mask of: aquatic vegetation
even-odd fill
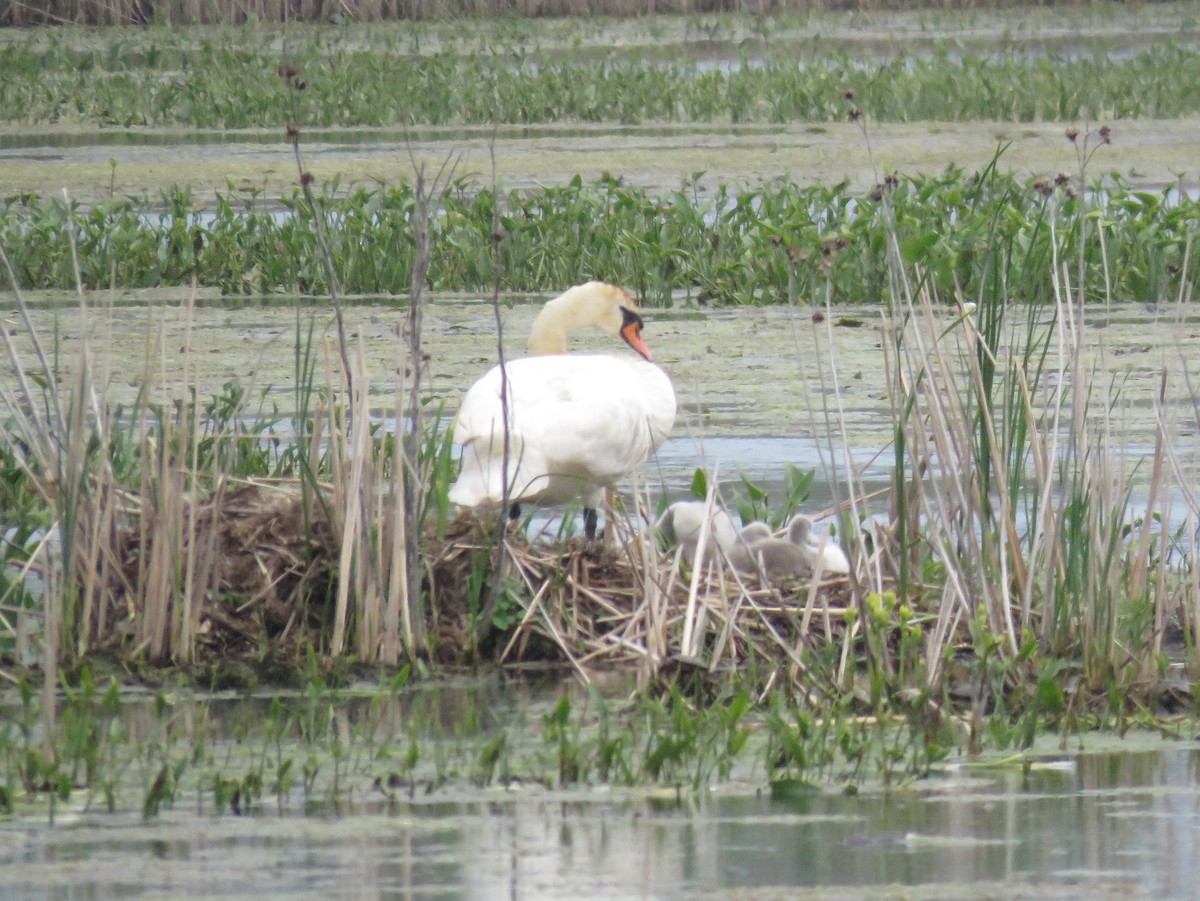
[[[1198,505],[1164,425],[1157,432],[1149,497],[1134,517],[1130,475],[1108,450],[1112,398],[1090,383],[1080,347],[1089,303],[1186,303],[1199,272],[1192,248],[1198,203],[1180,190],[1134,191],[1118,173],[1094,177],[1094,150],[1112,138],[1109,129],[1065,135],[1080,151],[1078,172],[1022,179],[999,169],[887,178],[869,192],[779,182],[700,195],[698,175],[660,197],[612,178],[501,193],[463,178],[448,185],[315,185],[300,165],[300,190],[280,199],[231,185],[207,208],[180,189],[154,199],[113,197],[92,206],[15,194],[0,204],[0,243],[30,352],[5,330],[16,387],[5,394],[4,466],[15,474],[4,559],[16,625],[4,624],[15,653],[36,621],[44,675],[42,701],[22,682],[17,736],[7,733],[5,807],[20,794],[66,801],[81,783],[113,805],[127,777],[148,820],[198,785],[222,812],[321,794],[334,801],[367,772],[379,792],[523,778],[561,787],[591,780],[695,787],[730,776],[753,745],[762,777],[785,791],[812,778],[916,778],[955,750],[1028,746],[1037,731],[1146,720],[1177,698],[1165,686],[1167,630],[1184,638],[1175,660],[1196,672],[1195,523],[1172,520],[1168,494]],[[790,303],[821,336],[843,300],[880,304],[895,475],[884,500],[863,493],[850,464],[834,465],[839,533],[853,559],[847,575],[780,589],[720,571],[679,571],[642,528],[647,499],[635,497],[613,548],[536,538],[449,513],[450,441],[421,398],[420,308],[424,288],[493,292],[558,288],[600,273],[631,286],[648,305]],[[119,47],[81,77],[74,49],[33,62],[28,46],[5,44],[0,99],[34,119],[276,126],[297,123],[391,122],[400,113],[380,96],[415,98],[404,115],[435,122],[837,117],[868,107],[878,119],[963,112],[1000,119],[1075,116],[1095,107],[1131,116],[1151,83],[1160,113],[1192,112],[1194,51],[1166,45],[1116,60],[1101,54],[1065,60],[949,54],[886,62],[874,81],[837,50],[803,67],[771,58],[725,72],[637,59],[550,60],[529,52],[374,56],[336,43],[308,49],[284,68],[249,39],[188,49],[197,77],[142,80]],[[322,356],[311,321],[295,325],[296,412],[283,415],[233,382],[203,401],[191,381],[188,348],[148,350],[138,399],[128,408],[110,404],[86,365],[70,382],[57,377],[55,350],[29,327],[24,287],[78,287],[81,336],[96,313],[86,289],[196,284],[241,297],[292,291],[331,298],[337,338]],[[364,730],[340,729],[324,675],[350,658],[383,666],[554,659],[588,681],[591,666],[617,665],[636,673],[637,700],[619,710],[597,700],[583,710],[565,696],[540,718],[540,745],[528,752],[512,728],[460,720],[430,741],[385,730],[375,708]],[[297,708],[276,697],[221,766],[182,740],[165,695],[137,739],[112,732],[113,697],[82,676],[56,709],[60,663],[73,669],[101,648],[137,665],[203,665],[211,682],[230,677],[229,660],[252,660],[264,674],[306,670],[307,695]],[[408,295],[410,316],[390,401],[373,400],[362,352],[341,321],[344,292]],[[769,499],[743,476],[743,518],[779,520],[809,492],[812,475],[791,469],[783,498]],[[827,441],[836,442],[839,360],[825,355]]]
[[[1051,258],[1084,258],[1081,275],[1087,296],[1157,303],[1172,297],[1200,275],[1200,261],[1187,252],[1199,201],[1174,188],[1150,192],[1131,188],[1123,176],[1021,178],[989,169],[979,172],[952,171],[936,176],[889,176],[887,184],[859,195],[843,185],[802,187],[782,180],[739,192],[724,184],[707,197],[689,186],[659,197],[611,179],[502,193],[461,180],[450,185],[430,226],[429,289],[455,291],[556,291],[601,273],[630,288],[645,305],[782,303],[830,289],[838,302],[875,303],[888,298],[892,233],[905,264],[920,263],[920,277],[943,297],[984,293],[995,276],[990,241],[1005,247],[1012,302],[1046,304],[1055,296]],[[71,245],[75,240],[82,280],[92,288],[188,285],[193,280],[232,296],[284,293],[322,294],[329,285],[310,205],[298,191],[277,207],[255,189],[230,189],[208,210],[180,189],[158,198],[114,198],[94,208],[20,194],[0,201],[0,235],[22,288],[72,288],[75,276]],[[413,272],[414,185],[326,187],[317,200],[339,290],[348,294],[408,294]],[[1102,228],[1083,229],[1085,203]],[[496,217],[503,232],[497,248],[491,238]],[[1050,215],[1060,217],[1057,229],[1048,228]]]
[[[716,67],[689,50],[689,39],[657,48],[651,42],[614,44],[590,40],[587,54],[546,37],[497,33],[470,40],[443,31],[422,50],[408,26],[384,26],[371,32],[309,29],[290,33],[288,63],[304,81],[303,119],[310,127],[579,122],[748,122],[829,121],[841,118],[841,92],[853,88],[880,121],[950,120],[1025,121],[1194,115],[1200,102],[1187,86],[1196,80],[1200,57],[1186,33],[1133,50],[1099,43],[1062,54],[1013,39],[999,50],[970,47],[950,35],[915,53],[905,46],[881,53],[874,47],[840,46],[813,28],[796,35],[783,23],[779,38],[729,44],[730,63]],[[285,128],[292,119],[277,72],[280,62],[273,29],[261,26],[198,38],[159,28],[153,43],[115,31],[74,42],[49,40],[39,32],[0,44],[0,113],[7,122],[182,127],[210,129]]]

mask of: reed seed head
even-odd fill
[[[856,107],[852,107],[847,113],[847,117],[850,122],[858,122],[862,116],[862,113],[860,109]]]
[[[1071,178],[1066,173],[1060,172],[1055,177],[1054,182],[1056,186],[1060,186],[1067,183]]]
[[[1104,125],[1099,130],[1099,135],[1104,144],[1111,144],[1111,129],[1109,125]]]
[[[314,176],[308,172],[304,172],[301,176],[300,181],[302,186],[308,186],[312,184],[314,180]]]
[[[1067,138],[1070,142],[1075,143],[1079,135],[1079,129],[1077,128],[1071,127],[1066,129],[1065,134]]]

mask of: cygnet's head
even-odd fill
[[[788,540],[795,544],[802,545],[808,544],[813,528],[813,522],[807,515],[799,514],[793,517],[789,523],[787,531],[787,536]]]
[[[748,545],[773,537],[773,533],[768,524],[761,521],[754,521],[743,526],[740,531],[739,536],[742,542]]]

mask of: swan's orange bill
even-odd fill
[[[653,358],[651,352],[641,336],[641,325],[640,321],[631,321],[622,328],[620,333],[623,339],[636,351],[648,361],[652,362]]]

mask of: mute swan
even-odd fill
[[[714,549],[727,556],[738,541],[739,533],[732,519],[724,509],[701,501],[680,501],[671,504],[657,522],[657,527],[670,540],[681,546],[683,558],[691,565],[695,565],[701,530],[707,518],[708,532],[704,553],[700,558],[700,566],[714,559]]]
[[[786,539],[776,538],[766,523],[752,522],[742,528],[734,545],[726,554],[730,564],[737,572],[762,575],[771,583],[785,580],[812,576],[812,556],[803,544],[795,540],[802,528],[792,521]]]
[[[583,496],[586,537],[595,538],[596,512],[607,489],[646,460],[670,434],[677,408],[670,378],[655,364],[641,334],[643,323],[629,295],[617,286],[594,281],[573,287],[546,304],[533,323],[528,344],[529,356],[506,363],[509,444],[507,478],[504,469],[504,432],[500,365],[487,372],[467,391],[454,422],[454,435],[463,448],[461,472],[450,490],[449,499],[456,504],[473,507],[502,504],[506,482],[512,516],[517,516],[519,503],[557,504]],[[587,325],[620,337],[644,359],[605,354],[566,354],[567,335]]]
[[[844,575],[850,573],[850,563],[842,549],[827,536],[823,536],[815,543],[811,537],[813,522],[808,516],[796,515],[789,525],[789,538],[806,549],[810,557],[813,572],[828,575]]]

